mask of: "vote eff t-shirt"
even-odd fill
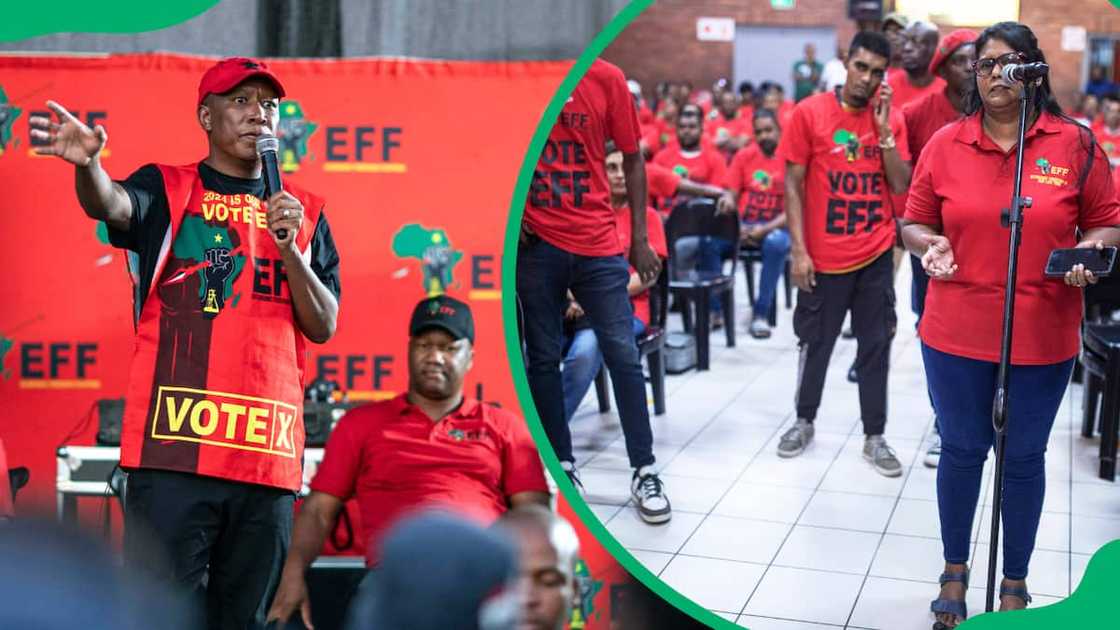
[[[605,166],[605,142],[610,139],[625,155],[639,151],[639,125],[634,103],[621,69],[602,60],[596,60],[574,90],[551,131],[535,170],[527,199],[523,221],[527,227],[545,241],[565,251],[586,256],[612,256],[624,253],[616,231]]]
[[[777,154],[766,156],[756,144],[744,148],[736,154],[728,170],[722,186],[738,194],[741,220],[745,223],[759,223],[771,221],[784,211],[785,164]]]
[[[827,273],[843,273],[864,264],[891,248],[895,239],[895,229],[888,198],[889,188],[884,171],[878,133],[871,107],[850,111],[841,106],[838,93],[823,93],[806,98],[795,107],[783,132],[777,153],[785,161],[806,166],[802,201],[803,229],[807,250],[817,271]],[[891,109],[890,124],[899,156],[904,162],[910,159],[903,116],[895,109]]]

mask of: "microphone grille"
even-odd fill
[[[279,148],[279,141],[274,135],[260,135],[256,142],[256,147],[258,154],[262,154],[266,152],[278,152]]]

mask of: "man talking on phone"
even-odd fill
[[[887,196],[905,191],[911,177],[903,116],[891,108],[892,91],[883,80],[891,55],[891,46],[881,33],[861,32],[850,43],[845,84],[834,92],[811,96],[796,106],[780,140],[778,153],[786,162],[786,209],[792,245],[791,273],[799,292],[793,323],[800,347],[795,423],[780,439],[778,454],[783,457],[799,456],[811,443],[830,356],[848,310],[852,312],[853,329],[858,342],[859,397],[865,438],[863,456],[879,473],[893,478],[902,474],[901,464],[883,437],[886,420],[887,384],[890,346],[896,324],[891,250],[895,240],[895,224]]]
[[[284,86],[265,63],[243,57],[220,61],[203,75],[198,88],[196,119],[208,142],[208,156],[184,167],[149,163],[122,181],[113,181],[99,161],[109,135],[101,125],[91,129],[54,101],[46,102],[57,118],[32,117],[32,137],[45,144],[36,151],[74,164],[78,200],[87,217],[106,223],[112,245],[131,250],[136,338],[122,430],[121,466],[129,472],[125,502],[125,563],[195,593],[205,605],[208,629],[264,628],[265,613],[280,577],[291,534],[294,496],[301,486],[304,433],[302,415],[305,343],[325,343],[335,332],[340,289],[337,252],[323,210],[323,200],[292,185],[266,195],[256,140],[276,131]]]

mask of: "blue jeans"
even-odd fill
[[[592,329],[585,328],[575,331],[566,341],[567,349],[563,360],[562,377],[565,407],[565,419],[569,422],[598,374],[602,364],[602,356],[595,333]],[[634,337],[638,337],[645,329],[645,324],[636,317],[632,317]]]
[[[941,352],[923,344],[922,354],[941,434],[942,449],[937,474],[937,494],[945,562],[959,564],[968,562],[970,534],[981,488],[983,465],[995,442],[991,418],[999,364],[970,359]],[[1061,363],[1038,366],[1012,366],[1002,504],[1004,577],[1015,580],[1026,578],[1041,515],[1045,489],[1044,456],[1049,436],[1059,405],[1069,382],[1073,363],[1072,359]]]
[[[590,257],[570,253],[537,238],[529,243],[520,245],[518,252],[516,285],[523,312],[528,381],[535,405],[550,442],[559,460],[574,462],[570,433],[565,412],[564,391],[560,368],[563,357],[563,312],[567,302],[566,293],[569,289],[583,309],[595,334],[606,365],[610,373],[631,466],[636,468],[655,463],[644,379],[632,327],[633,311],[627,290],[630,275],[628,263],[622,256]]]
[[[785,263],[791,248],[791,243],[788,231],[782,227],[771,231],[765,236],[760,246],[762,257],[762,265],[759,281],[758,295],[755,302],[754,312],[756,316],[763,317],[767,316],[774,304],[778,281],[783,272]]]
[[[770,231],[765,237],[760,245],[762,257],[762,267],[759,280],[758,295],[755,301],[754,314],[764,318],[773,306],[778,282],[783,270],[785,261],[791,249],[791,241],[787,230],[781,228]],[[723,259],[731,255],[733,248],[731,242],[726,239],[711,237],[702,237],[700,244],[698,270],[703,271],[715,272],[720,270]],[[720,302],[716,301],[712,304],[713,312],[720,307]],[[755,223],[742,223],[743,228],[753,227]]]

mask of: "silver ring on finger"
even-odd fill
[[[290,211],[287,209],[286,208],[283,212],[283,217],[287,218],[290,215]]]

